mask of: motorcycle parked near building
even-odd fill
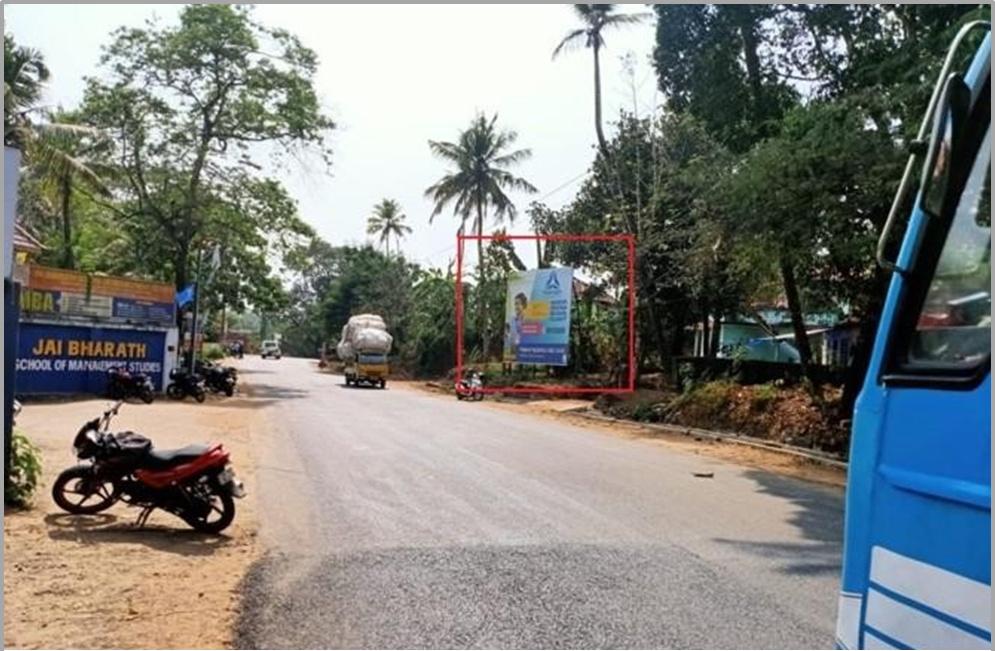
[[[215,393],[222,393],[228,397],[232,397],[234,395],[237,383],[237,370],[233,367],[223,367],[210,361],[200,360],[195,364],[195,372],[204,378],[205,386],[207,389]]]
[[[206,398],[206,392],[204,386],[204,378],[196,373],[191,374],[185,369],[176,368],[170,372],[170,381],[166,391],[168,397],[174,400],[184,400],[187,396],[192,397],[199,403],[203,403]]]
[[[63,471],[54,482],[53,495],[56,504],[67,513],[78,515],[99,514],[120,502],[143,509],[137,521],[142,527],[154,510],[160,509],[177,516],[197,531],[212,534],[219,534],[230,526],[235,516],[235,499],[244,497],[245,491],[231,467],[229,453],[221,446],[191,446],[178,450],[157,450],[149,439],[131,432],[114,434],[108,432],[110,424],[123,403],[119,402],[100,417],[85,424],[74,439],[74,451],[81,464]]]
[[[137,373],[131,373],[124,368],[119,367],[107,369],[107,395],[113,400],[125,400],[131,398],[136,398],[147,404],[151,404],[154,400],[154,387],[150,377],[146,375]]]

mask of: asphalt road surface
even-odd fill
[[[317,373],[307,361],[247,359],[243,366],[245,379],[266,401],[277,430],[258,437],[258,487],[263,540],[269,551],[250,573],[237,645],[254,648],[832,648],[840,566],[843,511],[842,492],[675,451],[649,441],[631,440],[485,404],[471,404],[407,389],[345,389],[340,377]],[[694,477],[701,472],[715,472],[713,480]]]

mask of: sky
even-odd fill
[[[406,257],[425,266],[447,266],[455,256],[457,219],[447,212],[429,224],[433,206],[422,194],[447,171],[444,164],[430,155],[428,140],[453,140],[478,112],[499,115],[499,125],[519,132],[518,146],[532,150],[533,158],[515,170],[540,190],[537,196],[511,195],[522,214],[511,233],[528,233],[525,209],[535,199],[557,208],[572,200],[595,154],[592,56],[589,50],[570,52],[553,61],[551,51],[577,23],[569,5],[258,5],[254,17],[261,23],[290,30],[318,54],[320,65],[314,82],[325,109],[338,125],[330,140],[334,155],[331,176],[318,164],[274,173],[298,202],[301,216],[325,239],[337,245],[366,243],[366,222],[374,205],[384,198],[399,200],[414,232],[402,245]],[[19,44],[42,50],[53,75],[45,102],[72,108],[81,100],[85,76],[99,76],[98,59],[111,31],[120,26],[140,26],[153,15],[174,24],[180,8],[172,5],[4,5],[5,31],[13,33]],[[654,39],[653,21],[606,34],[607,50],[602,53],[605,118],[612,118],[622,109],[648,115],[660,101],[650,60]],[[519,245],[525,263],[534,261],[534,246]],[[625,11],[643,12],[646,5],[622,5]],[[622,59],[632,61],[630,73]]]

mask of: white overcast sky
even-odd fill
[[[455,255],[455,219],[445,213],[429,226],[431,207],[422,192],[444,173],[444,165],[429,154],[427,140],[452,140],[477,112],[498,113],[500,125],[519,131],[519,146],[533,149],[533,159],[516,170],[540,189],[539,197],[555,208],[571,200],[580,183],[574,180],[588,169],[594,154],[593,68],[590,51],[571,52],[552,62],[551,51],[576,22],[569,5],[258,5],[254,16],[262,23],[289,29],[317,52],[321,63],[315,84],[326,109],[339,125],[331,140],[334,151],[333,177],[316,168],[278,175],[298,201],[302,217],[334,245],[366,242],[365,225],[373,205],[385,197],[400,201],[415,232],[403,245],[410,260],[444,267]],[[85,76],[97,74],[100,49],[116,26],[140,26],[153,15],[174,23],[180,7],[167,5],[14,5],[4,3],[5,30],[13,33],[20,44],[42,50],[54,75],[46,101],[71,108],[81,100]],[[608,49],[603,55],[605,115],[611,119],[621,109],[650,112],[659,101],[650,59],[655,31],[652,21],[606,35]],[[629,54],[635,63],[635,75],[626,73],[621,59]],[[531,198],[515,195],[516,203],[523,212]],[[520,248],[527,262],[535,258],[532,246]],[[525,214],[512,232],[528,232]],[[646,5],[623,5],[626,11],[643,12]]]

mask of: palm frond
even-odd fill
[[[566,35],[553,51],[552,56],[554,60],[565,52],[573,51],[582,48],[586,42],[587,29],[575,29]]]
[[[616,27],[640,25],[653,18],[653,14],[649,13],[641,13],[637,14],[617,14],[606,17],[602,27]]]

